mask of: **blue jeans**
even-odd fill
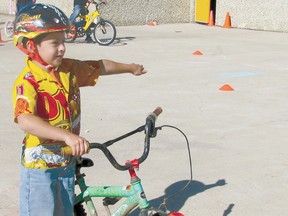
[[[17,13],[22,9],[27,6],[29,6],[33,4],[32,0],[31,2],[24,4],[26,3],[19,3],[18,1],[16,8],[17,6]]]
[[[72,162],[69,166],[65,167],[56,168],[47,170],[39,169],[32,169],[21,166],[20,191],[20,216],[73,216],[74,200],[74,185],[75,163]]]
[[[72,27],[73,23],[74,25],[75,20],[80,13],[83,15],[86,15],[87,13],[87,12],[84,6],[78,5],[78,4],[74,6],[73,11],[69,18],[69,21]],[[86,31],[86,35],[90,35],[91,34],[91,30],[89,27]]]
[[[86,11],[85,7],[82,6],[77,4],[77,5],[74,6],[72,14],[70,16],[69,20],[71,25],[73,25],[73,24],[75,20],[79,14],[80,12],[82,15],[86,15]]]

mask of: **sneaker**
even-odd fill
[[[86,43],[94,43],[93,38],[92,40],[91,36],[87,36],[85,40]]]
[[[66,34],[67,39],[71,39],[74,38],[75,34],[68,33],[67,36]]]

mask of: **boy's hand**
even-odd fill
[[[100,0],[100,3],[107,4],[107,0]]]
[[[132,63],[134,64],[131,64],[132,70],[131,69],[132,74],[136,75],[134,76],[139,76],[148,72],[145,70],[143,65],[136,64]]]
[[[86,153],[88,153],[89,149],[89,145],[86,139],[83,138],[79,136],[72,133],[69,133],[65,139],[65,143],[69,146],[71,147],[72,151],[72,155],[75,156],[80,156]]]

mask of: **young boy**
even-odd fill
[[[87,141],[79,135],[80,131],[80,94],[79,87],[95,85],[99,76],[112,74],[129,73],[136,75],[141,75],[146,73],[142,65],[134,64],[123,64],[107,60],[97,61],[82,61],[71,59],[65,59],[64,33],[69,27],[69,21],[63,12],[54,6],[41,4],[35,4],[20,11],[15,20],[15,28],[14,41],[16,46],[27,55],[26,66],[15,82],[13,89],[14,120],[25,133],[25,137],[23,141],[20,192],[20,215],[70,216],[73,214],[75,157],[85,154],[88,150]],[[61,151],[62,146],[71,146],[73,156],[64,156]]]

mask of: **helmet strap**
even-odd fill
[[[33,51],[33,52],[28,51],[22,44],[18,43],[17,46],[20,50],[24,52],[31,60],[35,60],[36,61],[42,65],[51,72],[51,75],[53,78],[61,88],[62,86],[62,85],[59,79],[56,77],[55,72],[56,68],[54,66],[50,65],[43,60],[39,54],[39,53],[35,45],[35,43],[34,39],[29,39],[27,43],[29,43],[30,47]]]

